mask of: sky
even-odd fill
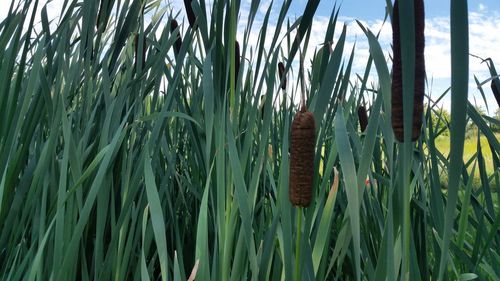
[[[425,0],[426,26],[425,25],[426,42],[425,53],[427,78],[429,83],[428,88],[432,97],[438,97],[451,85],[450,31],[450,0]],[[374,33],[378,32],[382,26],[379,41],[386,55],[386,59],[389,65],[391,64],[389,57],[391,53],[392,29],[389,23],[382,25],[385,14],[386,0],[346,0],[336,2],[340,5],[339,20],[348,26],[347,51],[353,42],[356,42],[356,52],[353,70],[362,75],[369,54],[367,41],[355,21],[359,20]],[[500,71],[500,0],[475,0],[468,1],[469,9],[469,52],[483,58],[491,57],[496,64],[496,68]],[[481,83],[491,77],[487,65],[477,58],[469,57],[470,72],[469,77],[469,101],[482,107],[492,115],[498,108],[497,102],[493,96],[488,82],[483,87],[486,98],[486,105],[477,87],[474,78],[474,74]],[[321,1],[312,28],[321,34],[336,1]],[[300,15],[306,4],[307,0],[300,0],[293,3],[290,13]],[[450,105],[450,92],[443,100],[442,106],[449,111]],[[373,79],[377,79],[374,68],[371,73]],[[323,38],[319,36],[316,41],[321,43]]]
[[[375,33],[381,30],[379,41],[390,67],[392,32],[389,22],[383,23],[385,12],[386,0],[346,0],[342,1],[326,0],[321,1],[314,18],[310,42],[310,46],[319,46],[323,42],[329,17],[335,5],[340,6],[340,10],[334,40],[339,36],[343,24],[347,24],[347,32],[346,45],[344,50],[345,60],[350,55],[350,51],[355,43],[355,56],[353,68],[354,73],[362,75],[369,55],[368,44],[364,35],[354,20],[359,20],[366,27]],[[432,97],[439,97],[449,86],[451,81],[450,68],[450,35],[449,31],[450,13],[450,0],[425,0],[426,22],[425,30],[426,38],[425,56],[427,78],[429,82],[428,89]],[[491,57],[500,72],[500,0],[473,0],[468,1],[469,9],[469,43],[470,53],[484,58]],[[474,74],[480,82],[490,79],[487,65],[476,58],[470,56],[469,61],[470,68],[469,83],[469,101],[482,107],[492,115],[499,108],[487,82],[483,87],[486,98],[486,105],[474,81]],[[255,25],[250,35],[250,44],[256,44],[259,30],[259,23],[270,4],[273,3],[268,29],[273,30],[277,16],[284,0],[261,0],[261,4]],[[295,19],[303,13],[308,0],[293,0],[288,14],[291,19]],[[251,0],[241,0],[240,20],[238,30],[244,30],[247,15]],[[49,18],[56,17],[64,0],[51,0],[48,6],[48,12]],[[175,12],[179,11],[182,18],[184,10],[183,0],[161,0],[166,3],[171,3]],[[0,20],[4,18],[10,5],[11,0],[0,0]],[[450,93],[443,98],[442,106],[449,111],[450,103]],[[373,66],[370,78],[375,84],[377,80],[376,72]],[[312,56],[312,50],[306,56],[306,63]],[[48,0],[40,0],[42,7]],[[237,36],[242,41],[242,31]],[[210,6],[211,0],[205,0]]]

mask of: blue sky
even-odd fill
[[[382,18],[384,15],[385,0],[355,0],[353,1],[346,0],[339,2],[341,5],[341,14],[345,16],[359,18],[365,20],[373,20]],[[449,16],[450,6],[450,0],[425,0],[426,16],[428,18]],[[496,0],[489,0],[479,1],[475,0],[473,1],[469,1],[469,8],[471,11],[475,11],[479,10],[479,5],[481,4],[486,8],[492,8],[498,10],[500,9],[500,1]],[[323,11],[331,10],[333,6],[334,1],[322,1],[318,10],[318,15],[327,15]],[[305,1],[297,1],[296,8],[300,8],[300,5],[304,5]]]
[[[349,55],[352,47],[356,42],[355,57],[353,71],[362,74],[369,54],[366,39],[353,19],[357,19],[374,32],[382,31],[379,40],[390,66],[392,31],[389,23],[382,24],[385,13],[386,0],[343,0],[336,3],[341,6],[335,39],[339,34],[343,24],[347,25],[348,34],[345,50],[345,58]],[[426,0],[425,4],[426,12],[426,69],[428,80],[432,82],[432,97],[438,96],[450,86],[450,57],[449,24],[450,0]],[[491,57],[500,72],[500,0],[474,0],[469,2],[469,37],[470,53],[483,57]],[[310,46],[318,46],[322,43],[328,19],[335,4],[335,0],[321,0],[313,22],[313,30],[310,41]],[[484,81],[490,77],[486,66],[477,59],[470,57],[469,100],[481,106],[486,107],[475,84],[473,75],[476,75],[479,81]],[[307,0],[293,0],[289,12],[289,16],[294,19],[303,13]],[[238,36],[241,41],[250,0],[241,0],[242,7],[239,15],[240,19]],[[489,87],[489,82],[483,88],[486,95],[489,112],[493,114],[498,107]],[[51,18],[56,17],[64,0],[52,0],[48,6],[48,13]],[[166,4],[171,2],[175,12],[180,10],[182,18],[184,10],[183,0],[161,0]],[[255,44],[259,34],[259,15],[250,35],[250,44]],[[5,16],[11,1],[7,0],[0,0],[0,20]],[[272,0],[261,0],[260,19]],[[274,0],[272,13],[277,15],[283,0]],[[443,106],[449,110],[450,94],[443,101]],[[370,78],[373,83],[377,82],[376,73],[373,69]],[[275,17],[272,17],[268,29],[273,30]],[[47,0],[40,0],[40,7],[47,3]],[[306,55],[306,60],[312,56],[312,51]],[[205,0],[209,6],[212,0]]]
[[[432,96],[436,97],[443,93],[450,85],[450,52],[449,29],[450,0],[429,0],[425,2],[426,16],[426,64],[427,78],[433,82],[430,86]],[[469,2],[469,37],[470,53],[483,57],[491,57],[496,64],[498,70],[500,70],[500,0],[475,0]],[[337,2],[340,6],[339,21],[348,24],[348,41],[356,43],[355,71],[362,74],[368,53],[368,45],[363,35],[353,20],[357,19],[361,21],[374,32],[379,30],[385,15],[386,0],[357,0],[353,1],[346,0]],[[469,100],[474,104],[487,108],[474,81],[474,75],[482,82],[490,77],[487,66],[476,58],[470,57]],[[315,22],[318,32],[325,28],[321,27],[322,18],[328,18],[335,4],[335,1],[321,1],[316,14]],[[382,30],[380,38],[380,43],[385,52],[388,64],[390,65],[391,41],[392,31],[390,25],[386,23]],[[493,114],[498,107],[487,82],[483,88],[487,101],[489,113]],[[290,14],[294,16],[302,13],[307,2],[306,0],[299,0],[292,4]],[[442,106],[449,110],[450,102],[450,93],[443,100]],[[376,82],[376,71],[371,72],[374,82]]]

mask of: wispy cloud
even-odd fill
[[[429,81],[433,81],[432,90],[432,97],[440,96],[451,84],[451,65],[450,22],[449,18],[442,17],[426,18],[426,25],[425,29],[426,39],[425,55],[426,61],[426,70]],[[469,45],[470,53],[483,58],[491,58],[496,64],[500,71],[500,37],[496,36],[500,22],[500,11],[494,11],[485,9],[469,13]],[[347,46],[356,41],[356,55],[353,68],[356,72],[363,73],[369,54],[369,48],[366,39],[357,24],[353,24],[353,19],[347,18],[339,18],[349,24]],[[476,100],[481,107],[485,105],[474,80],[474,74],[481,83],[491,77],[486,64],[471,56],[469,62],[470,75],[469,86],[470,101]],[[391,53],[392,31],[390,23],[379,20],[360,22],[375,33],[380,32],[379,42],[385,54],[387,63],[391,65],[389,57]],[[494,111],[496,102],[487,83],[484,90],[490,109]],[[449,95],[443,101],[444,107],[449,109]],[[371,78],[376,77],[375,69]],[[315,26],[323,23],[315,21]],[[318,28],[313,25],[313,29]]]
[[[426,61],[426,71],[432,96],[436,98],[447,90],[451,82],[451,68],[450,19],[446,17],[434,17],[426,19],[426,25],[425,29],[426,39],[425,55]],[[482,5],[478,10],[469,12],[469,43],[470,53],[485,58],[490,57],[496,64],[500,71],[500,37],[496,36],[500,22],[500,11],[491,10]],[[354,19],[346,17],[339,17],[335,31],[334,42],[336,42],[341,32],[344,23],[348,26],[346,42],[344,53],[347,57],[355,43],[355,58],[353,64],[353,72],[363,75],[369,55],[369,46],[365,36]],[[474,74],[480,82],[491,78],[486,64],[471,56],[469,62],[470,75],[469,86],[469,95],[472,102],[477,102],[481,106],[485,105],[474,80]],[[391,46],[392,38],[392,28],[389,21],[377,20],[366,21],[360,20],[363,25],[375,33],[379,33],[379,42],[383,50],[387,63],[391,66],[390,56],[392,52]],[[313,21],[309,51],[306,55],[306,62],[310,61],[315,49],[320,47],[324,40],[328,22],[328,17],[316,16]],[[489,110],[494,112],[496,103],[487,83],[483,88],[486,95],[486,101],[490,106]],[[256,26],[252,32],[256,35],[250,37],[250,44],[256,44],[257,35],[260,27]],[[443,106],[449,110],[450,104],[450,94],[443,99]],[[377,81],[376,71],[373,67],[369,81]],[[274,30],[274,25],[272,21],[267,29]]]
[[[51,28],[53,28],[56,22],[59,18],[64,2],[64,0],[51,0],[53,1],[45,0],[40,0],[38,6],[37,11],[35,14],[35,24],[40,23],[41,19],[41,12],[42,8],[46,6],[47,16],[52,25]],[[25,2],[21,1],[14,0],[10,1],[6,0],[0,2],[0,20],[5,19],[9,11],[12,2],[14,2],[14,8],[18,6],[18,2]],[[29,16],[32,13],[33,5],[29,9]],[[22,6],[25,3],[21,3]]]

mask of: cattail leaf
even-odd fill
[[[482,117],[477,111],[473,105],[469,102],[467,102],[467,113],[473,122],[486,137],[488,141],[488,142],[493,149],[498,152],[500,151],[500,143],[498,139],[495,135],[491,128],[490,128]]]
[[[184,0],[185,11],[191,28],[195,28],[196,18],[195,14],[192,7],[192,1],[194,0]]]
[[[474,81],[476,82],[477,88],[478,89],[480,93],[484,103],[486,107],[486,109],[489,113],[489,106],[487,101],[486,96],[482,87],[483,84],[479,82],[479,81],[476,75],[472,75],[474,76]]]
[[[271,225],[266,232],[263,242],[262,246],[260,249],[262,252],[257,255],[261,256],[260,263],[259,280],[269,280],[269,274],[272,267],[272,258],[274,254],[274,250],[276,242],[276,234],[279,223],[279,217],[275,216],[272,221]]]
[[[451,117],[450,140],[450,164],[448,168],[449,177],[448,188],[448,194],[444,225],[444,230],[442,236],[443,243],[439,268],[438,280],[442,280],[449,256],[448,252],[451,239],[453,222],[455,221],[455,209],[458,196],[458,190],[460,179],[460,171],[462,170],[465,133],[467,110],[468,84],[469,65],[468,61],[469,57],[468,6],[467,1],[461,0],[451,1],[450,7],[451,21],[451,67],[452,71],[451,80]]]
[[[141,262],[140,260],[141,266],[141,280],[145,280],[148,281],[150,280],[145,256],[145,250],[146,244],[145,244],[147,225],[149,210],[149,206],[146,206],[143,213],[142,222],[142,239],[141,258]]]
[[[495,128],[500,122],[468,104],[459,110],[480,140],[464,139],[464,153],[449,157],[446,132],[460,119],[445,120],[440,107],[446,96],[464,93],[458,86],[430,96],[418,143],[409,142],[412,132],[405,130],[407,142],[395,143],[391,119],[391,76],[378,38],[392,12],[392,1],[387,0],[387,16],[373,33],[360,24],[371,49],[362,75],[351,75],[352,68],[359,63],[355,45],[347,58],[344,53],[349,25],[343,43],[336,22],[341,12],[335,3],[330,19],[322,21],[325,33],[317,35],[311,28],[320,1],[309,1],[303,14],[289,17],[292,0],[275,1],[263,6],[263,2],[188,0],[195,18],[193,27],[181,28],[170,22],[184,12],[185,6],[165,5],[164,1],[124,0],[73,0],[65,2],[55,18],[54,7],[37,0],[27,0],[5,6],[5,17],[0,20],[0,192],[0,280],[40,279],[101,280],[145,279],[187,280],[293,280],[295,257],[299,258],[302,280],[358,279],[375,280],[438,280],[441,255],[447,255],[443,278],[498,280],[498,228],[500,224],[495,187],[500,185],[498,173],[500,144]],[[298,213],[289,200],[291,127],[301,91],[315,120],[312,203],[300,212],[305,220],[298,232],[293,228]],[[413,118],[411,105],[416,81],[414,62],[414,1],[399,1],[403,75],[403,124]],[[498,78],[491,59],[486,59],[491,75],[481,82],[474,76],[482,100]],[[360,105],[370,109],[366,128],[359,134],[357,110]],[[444,205],[451,205],[455,190],[463,187],[452,210],[460,212],[460,219],[447,215]],[[369,84],[372,62],[376,66],[378,82]],[[297,56],[301,54],[298,78],[294,76]],[[453,71],[464,67],[463,57],[455,62]],[[456,170],[450,161],[463,161],[462,169]],[[451,170],[457,186],[448,186]],[[308,60],[315,47],[322,53]],[[294,240],[299,232],[302,236],[297,247]],[[319,35],[321,46],[311,45]],[[443,236],[449,223],[448,242]],[[241,54],[236,55],[237,37]],[[332,177],[335,166],[340,176]],[[260,34],[254,43],[251,34]],[[452,143],[456,151],[456,131]]]
[[[109,145],[109,149],[104,157],[93,181],[83,206],[79,214],[78,222],[76,223],[74,231],[67,245],[65,253],[64,252],[65,257],[60,268],[59,276],[63,276],[67,272],[69,266],[73,264],[74,259],[78,256],[75,254],[81,238],[83,234],[83,230],[87,223],[94,205],[98,193],[103,184],[104,178],[110,164],[116,155],[114,152],[122,143],[124,135],[123,127],[125,123],[125,120],[118,129]]]
[[[196,251],[195,255],[197,260],[201,261],[201,265],[199,267],[199,271],[201,274],[200,280],[210,280],[209,276],[210,276],[209,258],[208,255],[209,251],[208,242],[209,235],[208,234],[208,197],[210,189],[210,176],[208,176],[206,182],[200,207],[200,215],[198,219],[196,235]],[[213,167],[212,164],[208,175],[212,175],[211,174]]]
[[[339,107],[336,113],[335,122],[335,138],[338,148],[340,163],[342,170],[343,180],[348,202],[348,214],[350,221],[350,225],[352,234],[354,251],[354,262],[356,270],[356,279],[361,281],[361,262],[360,221],[360,212],[359,210],[360,206],[358,190],[358,185],[356,176],[356,172],[352,150],[347,132],[343,109]]]
[[[27,280],[33,280],[37,279],[35,277],[38,271],[37,269],[41,269],[42,265],[43,266],[42,262],[44,249],[50,235],[55,222],[55,218],[54,218],[49,225],[38,247],[38,250],[34,258],[30,268],[31,268]]]
[[[278,230],[278,235],[280,252],[283,256],[283,263],[284,273],[286,280],[293,280],[293,251],[292,232],[292,219],[291,204],[289,198],[290,161],[289,153],[285,153],[290,150],[290,134],[283,134],[282,144],[280,144],[281,150],[286,152],[282,154],[282,165],[279,166],[278,197],[278,206],[281,217],[280,227]],[[283,130],[287,133],[290,129],[291,117],[289,111],[283,111],[284,121]]]
[[[391,118],[391,79],[390,75],[389,70],[385,61],[385,57],[382,51],[382,49],[376,37],[371,31],[367,29],[358,21],[357,23],[363,31],[367,37],[370,48],[370,54],[374,61],[378,76],[379,77],[380,91],[383,97],[385,112],[388,116],[388,118]]]
[[[333,213],[333,208],[335,204],[337,196],[339,183],[339,175],[338,171],[334,168],[334,178],[326,201],[318,228],[318,234],[314,243],[312,254],[313,264],[314,268],[314,272],[317,278],[318,271],[321,259],[325,253],[325,250],[328,249],[327,244],[331,235],[331,231],[330,230],[332,222]]]
[[[233,175],[233,179],[235,187],[235,195],[238,204],[243,225],[243,229],[246,241],[246,246],[249,256],[249,260],[251,269],[254,274],[258,275],[258,270],[256,254],[252,230],[251,212],[249,199],[247,190],[247,186],[244,180],[243,172],[241,168],[241,164],[239,158],[238,151],[236,148],[235,139],[231,129],[230,122],[228,121],[226,133],[227,133],[227,140],[229,151],[229,160]]]
[[[125,18],[120,18],[124,23],[119,24],[115,34],[114,41],[114,48],[110,49],[112,53],[109,61],[109,65],[108,69],[111,71],[115,71],[116,63],[121,52],[126,42],[129,37],[131,32],[136,28],[138,23],[137,19],[141,10],[140,6],[141,6],[140,0],[134,0],[131,5]]]
[[[165,222],[159,194],[155,181],[155,177],[152,168],[151,163],[151,159],[147,155],[144,159],[144,176],[146,185],[146,189],[148,204],[151,210],[151,223],[153,228],[154,236],[156,244],[159,257],[161,270],[162,280],[166,280],[169,274],[168,269],[168,253],[166,237]]]
[[[311,26],[313,19],[313,17],[318,7],[320,0],[311,0],[308,1],[298,27],[297,32],[295,39],[292,43],[291,50],[290,48],[287,64],[285,69],[288,69],[291,65],[295,56],[299,49],[300,44],[304,38],[303,38],[307,31]]]
[[[333,52],[326,68],[325,76],[330,78],[322,83],[318,93],[314,97],[312,101],[310,107],[312,112],[314,112],[315,118],[318,122],[322,122],[328,103],[328,101],[332,99],[332,91],[335,85],[335,80],[331,77],[337,77],[340,68],[345,42],[347,30],[345,24],[342,31],[342,32],[337,42]]]
[[[206,156],[205,158],[207,162],[205,166],[209,167],[208,161],[210,160],[212,145],[213,134],[214,126],[214,121],[215,97],[213,81],[212,70],[212,55],[210,51],[205,59],[203,67],[203,74],[202,83],[204,94],[204,111],[206,139],[206,145],[205,150]]]
[[[475,173],[477,161],[475,161],[470,174],[469,180],[466,186],[464,196],[462,199],[462,211],[460,214],[457,239],[457,246],[463,250],[464,245],[463,244],[465,240],[466,231],[468,227],[468,221],[467,217],[469,213],[468,211],[471,199],[470,201],[472,192],[473,182],[475,177]]]
[[[499,107],[500,107],[500,79],[496,78],[491,81],[491,89],[494,96],[496,100]]]

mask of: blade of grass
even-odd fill
[[[347,133],[345,120],[344,119],[344,113],[342,107],[339,107],[335,119],[335,134],[338,147],[340,163],[343,169],[342,171],[347,195],[348,201],[348,213],[350,220],[350,224],[353,237],[354,256],[356,272],[356,280],[361,280],[361,261],[360,238],[360,215],[359,211],[360,205],[358,191],[358,185],[356,177],[356,171],[352,151]]]
[[[455,218],[455,210],[458,194],[458,190],[462,165],[462,159],[465,135],[467,105],[468,87],[468,61],[469,57],[468,36],[468,9],[467,1],[461,0],[451,2],[450,6],[451,46],[451,90],[452,94],[451,99],[451,119],[452,119],[450,131],[450,157],[448,191],[448,200],[447,200],[443,234],[442,235],[443,242],[438,276],[438,280],[442,281],[448,260],[448,251],[452,233],[452,225]]]

